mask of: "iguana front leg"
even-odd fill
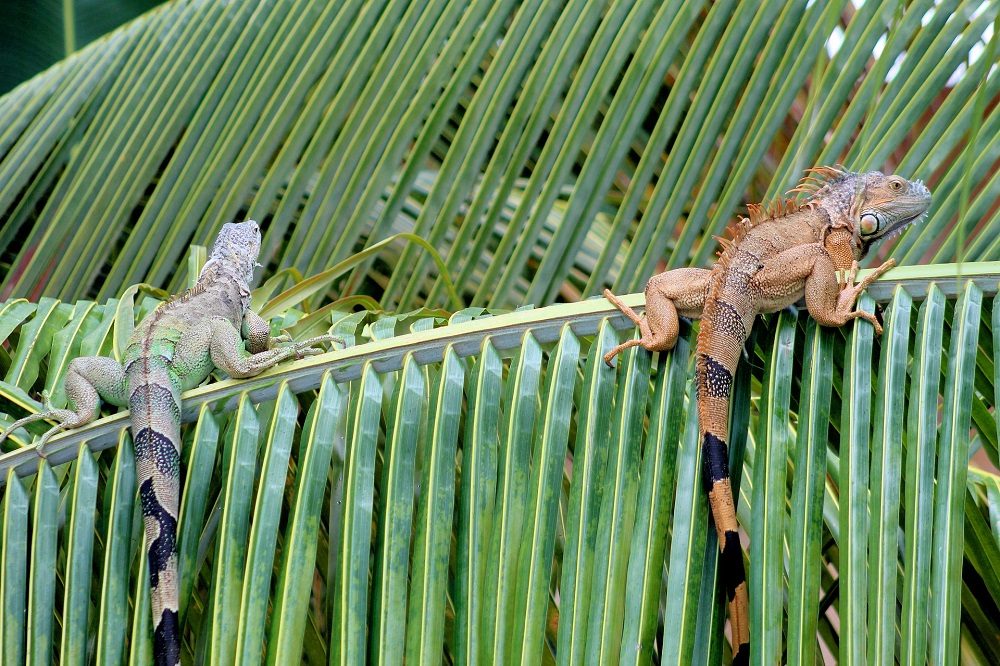
[[[1,443],[10,433],[28,423],[40,420],[54,420],[57,424],[41,436],[36,446],[39,455],[44,457],[44,447],[52,436],[63,430],[81,427],[97,418],[102,400],[119,407],[127,406],[125,373],[122,365],[110,358],[100,357],[79,357],[70,362],[65,379],[65,389],[70,402],[76,409],[56,409],[50,405],[46,396],[44,411],[17,420],[0,434]]]
[[[341,341],[336,336],[330,335],[319,336],[287,346],[268,349],[255,353],[248,353],[244,351],[240,334],[230,322],[223,318],[212,319],[211,328],[210,354],[213,363],[234,378],[243,378],[255,376],[286,359],[294,357],[299,358],[324,353],[324,349],[314,347],[322,342],[336,342]]]
[[[653,276],[648,282],[645,289],[645,317],[641,317],[609,290],[604,290],[604,296],[640,328],[641,338],[629,340],[615,347],[603,357],[609,367],[613,358],[623,350],[640,345],[650,351],[666,351],[674,348],[679,332],[679,315],[691,318],[700,318],[704,307],[705,293],[711,271],[707,269],[691,268],[682,268],[669,271]]]
[[[285,333],[274,337],[270,336],[270,324],[253,311],[248,309],[244,316],[241,333],[247,344],[247,349],[250,353],[255,354],[272,349],[281,344],[291,342],[291,337]]]
[[[863,290],[896,264],[893,260],[887,261],[858,284],[854,283],[858,268],[857,261],[853,262],[844,279],[840,279],[834,260],[820,242],[792,248],[765,262],[763,267],[752,279],[751,284],[757,288],[760,311],[765,312],[777,310],[793,303],[803,291],[808,311],[817,322],[825,326],[841,326],[856,318],[862,318],[872,323],[877,333],[882,334],[882,328],[874,314],[854,309],[855,302]]]
[[[259,353],[270,349],[272,344],[272,339],[270,335],[270,327],[267,321],[248,308],[243,318],[241,334],[244,340],[246,340],[246,349],[251,353]]]
[[[872,323],[877,334],[881,335],[883,330],[881,325],[873,314],[864,311],[852,310],[857,299],[866,288],[888,271],[895,266],[895,260],[890,258],[870,273],[859,283],[855,283],[859,266],[857,262],[853,262],[851,268],[846,271],[842,281],[838,273],[838,283],[839,291],[836,308],[838,312],[848,312],[848,319],[859,317],[866,319]],[[809,295],[809,289],[807,284],[806,298],[808,305]]]
[[[267,321],[251,310],[247,310],[243,321],[241,333],[246,343],[247,351],[254,354],[277,348],[290,343],[296,344],[288,333],[283,333],[277,336],[270,336],[270,326]],[[332,335],[323,337],[321,341],[328,341],[343,345],[343,339]]]

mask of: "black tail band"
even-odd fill
[[[716,482],[730,478],[728,463],[728,447],[726,442],[709,432],[705,432],[703,439],[702,457],[703,475],[703,482],[706,492],[710,491]]]
[[[750,649],[749,644],[745,643],[738,646],[737,652],[733,655],[732,666],[749,666],[750,660]]]
[[[154,662],[156,666],[175,666],[180,663],[179,644],[179,626],[178,615],[176,611],[165,609],[154,627],[154,646],[163,646],[162,650],[154,650]]]
[[[151,519],[158,524],[158,536],[147,544],[148,562],[151,588],[155,589],[159,584],[159,576],[167,567],[168,561],[176,551],[176,535],[177,527],[175,518],[160,504],[154,492],[152,480],[146,480],[140,487],[140,499],[144,518]]]
[[[728,600],[732,601],[735,597],[736,587],[746,582],[743,555],[738,532],[728,529],[725,533],[725,542],[722,546],[721,559],[721,568]]]

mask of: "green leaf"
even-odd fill
[[[788,541],[790,555],[788,566],[788,617],[787,660],[789,664],[809,665],[816,663],[819,601],[816,591],[819,586],[823,530],[822,507],[826,469],[826,444],[829,425],[832,384],[828,380],[832,373],[833,343],[831,334],[822,330],[813,319],[807,323],[799,407],[799,422],[794,453],[794,471]]]
[[[95,525],[98,508],[96,504],[98,489],[98,466],[90,450],[81,445],[75,468],[67,520],[69,527],[67,531],[65,590],[62,615],[64,627],[59,652],[62,663],[73,664],[87,664],[89,636],[87,632],[92,590],[92,572],[95,541]]]
[[[938,442],[937,469],[933,516],[934,524],[930,587],[931,592],[930,613],[931,622],[928,646],[931,660],[942,665],[958,663],[958,649],[960,591],[952,582],[961,576],[964,535],[964,503],[969,443],[967,435],[970,421],[972,385],[959,379],[970,375],[974,367],[983,292],[969,281],[955,306],[944,391],[944,404]]]
[[[271,299],[261,307],[260,316],[266,319],[297,305],[312,295],[329,288],[334,280],[368,257],[376,254],[384,247],[398,239],[402,239],[419,246],[428,252],[442,271],[446,271],[442,261],[434,248],[422,238],[408,233],[401,233],[390,237],[360,252],[324,271],[301,281]],[[447,285],[454,307],[459,309],[463,307],[463,303],[449,279]]]
[[[528,469],[525,463],[529,458],[537,406],[536,397],[540,383],[542,353],[539,344],[529,335],[524,336],[516,365],[508,376],[503,405],[505,417],[501,427],[501,447],[499,454],[495,504],[493,509],[492,532],[484,577],[491,583],[483,588],[482,647],[480,658],[495,663],[504,662],[512,649],[513,624],[519,621],[515,614],[516,605],[514,598],[516,587],[517,561],[528,491]]]
[[[333,382],[328,374],[322,378],[319,394],[308,415],[300,437],[297,479],[289,521],[285,530],[283,556],[274,604],[269,637],[268,664],[298,662],[302,653],[312,576],[303,574],[312,572],[315,566],[319,526],[319,512],[335,441],[344,437],[346,421],[346,390]]]
[[[336,324],[360,339],[351,349],[285,363],[259,378],[215,382],[183,393],[184,487],[179,524],[184,660],[207,660],[214,646],[241,661],[334,661],[414,659],[472,661],[497,651],[530,663],[673,660],[713,664],[727,659],[724,598],[717,583],[717,547],[702,487],[694,385],[690,382],[688,329],[670,356],[631,349],[612,371],[601,360],[628,322],[608,301],[594,300],[504,314],[471,309],[449,319],[427,308],[398,316],[359,311]],[[874,285],[870,295],[887,303],[878,370],[860,356],[877,348],[870,324],[858,321],[843,332],[822,330],[802,311],[768,319],[775,334],[753,334],[733,385],[730,462],[741,523],[751,528],[749,578],[771,576],[773,583],[750,591],[755,604],[774,604],[783,624],[758,627],[754,650],[802,664],[823,650],[846,650],[847,594],[866,607],[860,651],[895,655],[898,623],[901,652],[917,660],[958,617],[963,657],[991,661],[993,564],[999,557],[1000,476],[964,467],[971,449],[991,436],[995,370],[987,316],[973,300],[997,290],[994,264],[965,264],[969,287],[953,280],[957,266],[907,267]],[[57,437],[29,489],[36,499],[58,488],[57,506],[25,515],[49,518],[46,529],[17,528],[17,517],[0,527],[5,536],[23,531],[23,556],[15,540],[0,543],[0,568],[28,557],[27,537],[54,574],[0,579],[0,590],[22,610],[0,626],[20,637],[4,649],[70,655],[95,629],[94,660],[144,662],[151,657],[149,595],[131,448],[124,411]],[[96,306],[84,302],[51,307],[68,315],[38,366],[46,369],[110,323]],[[944,401],[955,447],[935,452],[942,337],[950,327],[952,351]],[[40,468],[36,451],[21,447],[0,456],[0,471],[29,476]],[[962,591],[942,621],[924,596],[941,579]],[[864,525],[840,522],[859,471],[869,471],[863,489]],[[943,524],[962,531],[946,574],[935,546]],[[7,411],[40,409],[22,389],[6,388]],[[776,539],[753,538],[762,523],[779,514],[785,523]],[[88,534],[101,579],[97,586],[84,574]],[[29,610],[39,627],[52,618],[47,646],[28,632]],[[306,413],[297,447],[293,443],[297,402]],[[823,404],[853,396],[839,419]],[[908,301],[921,303],[912,341]],[[222,459],[217,468],[219,430],[228,420]],[[911,400],[899,403],[908,365]],[[10,332],[13,340],[23,339],[30,317]],[[249,435],[254,422],[264,425],[265,438]],[[18,491],[13,484],[4,491],[5,508]],[[630,307],[642,307],[642,295],[628,295]],[[805,342],[793,341],[801,317]],[[90,312],[83,324],[68,314]],[[847,556],[863,553],[855,570]]]
[[[687,410],[677,455],[678,478],[675,494],[667,568],[665,616],[673,620],[663,625],[663,658],[670,663],[688,663],[695,648],[694,642],[697,626],[699,587],[702,581],[706,540],[709,527],[707,498],[703,490],[701,479],[701,448],[695,404],[696,382],[689,381],[686,388]]]
[[[54,333],[65,324],[68,318],[68,308],[53,299],[46,298],[40,301],[32,319],[22,326],[19,342],[4,380],[25,390],[29,390],[39,375],[42,359],[48,354]]]
[[[39,468],[35,486],[35,495],[32,510],[32,537],[30,579],[29,583],[27,632],[28,640],[28,663],[37,664],[48,663],[51,659],[54,623],[55,579],[50,573],[56,569],[57,537],[57,515],[59,503],[59,485],[49,466],[43,463]]]
[[[483,599],[479,592],[484,586],[484,571],[489,551],[490,527],[497,481],[498,445],[502,376],[502,362],[492,343],[488,340],[483,344],[474,374],[475,380],[469,382],[470,392],[468,397],[470,409],[466,422],[465,445],[462,458],[461,483],[456,531],[457,540],[456,585],[458,591],[455,596],[456,616],[460,620],[455,623],[454,651],[457,660],[465,664],[474,663],[480,654],[482,629],[480,623]]]
[[[249,536],[239,612],[239,628],[237,633],[235,662],[243,664],[256,664],[260,662],[265,641],[265,621],[270,595],[272,571],[274,567],[275,552],[285,488],[285,477],[293,441],[298,409],[295,399],[288,389],[287,384],[283,384],[279,391],[274,410],[264,441],[263,458]],[[208,469],[213,468],[209,460]]]
[[[0,619],[0,631],[4,661],[12,663],[24,663],[26,654],[25,636],[27,621],[28,519],[28,495],[12,470],[8,476],[3,502],[2,541],[3,548],[0,575],[0,607],[4,612]]]
[[[761,390],[760,413],[754,460],[752,515],[750,527],[750,559],[754,564],[747,575],[750,611],[750,645],[762,663],[780,662],[782,651],[782,617],[771,610],[781,606],[784,594],[783,573],[783,539],[786,523],[786,494],[787,452],[792,439],[789,424],[789,413],[795,346],[795,317],[786,310],[779,315]]]
[[[452,347],[445,350],[436,396],[433,400],[431,421],[428,425],[433,434],[424,467],[422,486],[425,490],[418,505],[414,529],[414,551],[407,621],[405,660],[411,663],[437,663],[443,659],[444,622],[449,571],[449,559],[455,496],[455,460],[465,374],[464,365],[455,354]]]
[[[612,417],[605,494],[600,510],[593,571],[594,578],[588,622],[587,663],[603,663],[619,654],[628,562],[638,494],[642,427],[649,390],[650,355],[634,349],[621,359],[619,369],[623,374],[615,399],[616,408]]]
[[[898,542],[903,433],[904,400],[912,299],[904,289],[898,288],[885,314],[887,325],[882,337],[871,458],[870,511],[871,527],[869,544],[868,663],[888,663],[893,661],[896,641],[897,571],[899,556]]]
[[[127,609],[129,578],[121,573],[128,570],[132,551],[131,534],[136,478],[135,462],[131,438],[123,432],[120,436],[114,463],[104,492],[102,529],[105,539],[99,612],[96,624],[98,628],[96,654],[96,660],[101,663],[118,663],[122,661],[129,622]]]
[[[842,531],[839,543],[840,560],[838,569],[840,590],[839,614],[841,621],[840,660],[846,663],[862,663],[866,657],[866,629],[867,625],[869,504],[868,499],[869,474],[870,422],[872,375],[871,368],[873,329],[869,323],[859,323],[852,328],[845,351],[843,381],[841,395],[842,406],[839,449],[840,463],[838,486],[841,490],[840,501],[840,524],[853,528]],[[871,297],[865,296],[858,300],[857,308],[870,312],[872,307]]]
[[[580,344],[568,325],[564,326],[557,348],[550,353],[547,371],[545,400],[532,457],[531,491],[520,555],[518,596],[519,618],[523,617],[519,663],[541,663],[549,603],[548,591],[555,543],[553,538],[572,414],[574,385],[577,378]]]
[[[582,408],[577,420],[577,434],[573,448],[573,462],[574,466],[567,503],[566,538],[562,559],[561,598],[557,653],[559,664],[582,664],[587,641],[588,616],[593,579],[592,574],[609,447],[604,445],[610,433],[611,412],[604,407],[611,404],[617,374],[607,371],[602,358],[618,342],[608,319],[601,323],[587,356],[583,385],[577,403]]]
[[[232,432],[223,458],[228,459],[221,499],[222,513],[212,577],[211,623],[211,657],[214,662],[231,661],[237,649],[243,647],[232,640],[238,633],[241,616],[241,592],[245,578],[251,504],[259,443],[259,420],[247,395],[243,394],[232,425]]]
[[[337,576],[334,591],[334,616],[335,624],[330,661],[345,664],[359,663],[365,660],[366,643],[365,622],[368,605],[368,554],[370,549],[374,491],[375,457],[379,434],[382,388],[370,365],[363,368],[356,402],[352,407],[352,445],[347,454],[344,498],[345,516],[338,560]]]
[[[624,625],[620,660],[624,663],[638,662],[651,663],[654,654],[660,596],[661,572],[667,541],[673,489],[677,476],[676,458],[680,435],[683,403],[682,390],[690,346],[685,338],[680,338],[669,357],[661,357],[651,398],[653,402],[640,478],[641,482],[637,504],[636,527],[633,533],[628,569],[624,606]],[[595,359],[600,359],[599,354],[592,354]]]
[[[197,573],[198,540],[205,522],[205,512],[208,501],[212,477],[216,467],[215,463],[219,432],[219,423],[205,404],[199,412],[192,439],[186,442],[182,451],[186,456],[187,473],[183,484],[178,523],[178,555],[180,616],[182,624],[190,608],[190,600]]]
[[[382,498],[376,551],[377,557],[373,585],[373,620],[369,650],[373,657],[383,663],[402,662],[405,645],[397,637],[405,635],[406,607],[415,482],[414,475],[415,462],[414,457],[420,432],[420,424],[426,401],[424,393],[425,383],[411,354],[404,363],[393,408],[393,420],[387,423],[385,461],[380,494]],[[470,598],[461,594],[455,602]]]

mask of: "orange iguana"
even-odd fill
[[[702,319],[696,347],[699,428],[702,441],[703,478],[719,538],[722,576],[729,601],[735,664],[749,664],[748,601],[742,552],[728,466],[728,431],[729,405],[734,373],[756,315],[778,311],[804,298],[809,313],[823,326],[840,326],[855,318],[867,319],[881,335],[881,327],[873,314],[853,309],[857,297],[872,282],[896,264],[891,258],[855,285],[858,262],[874,242],[900,232],[927,212],[932,195],[922,182],[875,172],[853,173],[840,168],[820,167],[808,170],[808,174],[792,192],[808,193],[806,201],[779,200],[769,205],[748,205],[750,216],[730,225],[730,239],[717,238],[724,247],[712,269],[682,268],[655,275],[647,284],[644,319],[606,289],[605,296],[640,328],[641,337],[619,344],[604,357],[608,364],[622,350],[639,345],[650,351],[672,350],[678,336],[678,315]]]

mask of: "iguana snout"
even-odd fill
[[[870,172],[864,175],[864,186],[860,193],[860,202],[855,206],[857,230],[865,249],[872,243],[900,232],[923,215],[929,208],[931,201],[931,192],[920,180],[909,181],[897,175],[886,176],[878,172]]]

